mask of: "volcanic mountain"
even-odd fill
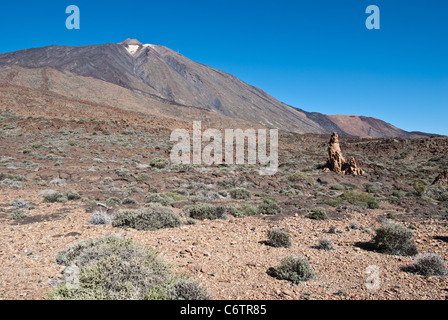
[[[378,119],[358,116],[348,116],[344,115],[330,116],[306,111],[284,104],[260,89],[245,83],[237,78],[224,72],[193,61],[165,47],[157,45],[143,44],[136,40],[128,39],[124,42],[74,47],[64,46],[53,46],[29,49],[8,53],[0,54],[0,78],[2,86],[14,85],[28,88],[37,94],[43,94],[39,90],[56,92],[61,96],[67,96],[85,101],[92,101],[105,105],[118,106],[110,102],[127,96],[126,102],[119,105],[122,109],[133,110],[129,105],[135,105],[139,112],[176,115],[183,119],[182,113],[177,109],[186,107],[227,119],[234,119],[291,132],[325,134],[336,132],[342,135],[378,138],[383,137],[394,137],[409,138],[427,136],[423,133],[404,131]],[[31,81],[23,81],[33,75],[38,85],[31,85]],[[43,72],[40,77],[35,75],[38,70]]]

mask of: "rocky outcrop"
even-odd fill
[[[448,188],[448,170],[444,170],[437,176],[438,177],[434,180],[433,185],[438,185],[447,186]]]
[[[328,172],[332,171],[333,172],[344,174],[359,175],[363,175],[364,171],[358,167],[355,158],[349,158],[348,160],[344,159],[340,146],[339,141],[339,137],[337,133],[333,133],[331,137],[330,141],[328,145],[328,150],[329,156],[325,170]]]

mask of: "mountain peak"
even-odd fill
[[[25,68],[51,68],[76,74],[80,76],[94,78],[120,86],[148,98],[172,105],[187,106],[222,114],[228,117],[283,130],[300,133],[331,133],[336,131],[340,135],[371,137],[420,137],[425,135],[406,132],[380,120],[357,116],[329,116],[318,113],[312,113],[286,105],[260,89],[254,87],[226,73],[191,60],[163,46],[142,43],[135,39],[127,39],[121,43],[78,47],[54,46],[0,54],[0,65],[14,65]],[[0,74],[0,79],[5,80],[4,76]]]
[[[143,46],[143,44],[136,39],[131,39],[129,38],[124,41],[118,44],[120,44],[126,46],[136,45],[139,46]]]
[[[119,44],[125,47],[129,54],[133,56],[137,56],[139,51],[143,48],[147,48],[149,47],[153,48],[154,46],[150,44],[143,44],[137,40],[135,39],[126,39],[126,40],[120,43]]]

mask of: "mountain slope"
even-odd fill
[[[412,137],[409,133],[376,119],[360,117],[355,121],[348,116],[327,116],[317,113],[312,113],[291,107],[277,100],[263,91],[244,82],[229,74],[193,61],[163,46],[143,44],[135,40],[129,39],[121,43],[74,47],[56,46],[24,50],[0,55],[0,65],[15,65],[26,68],[52,68],[65,72],[70,72],[80,76],[94,78],[117,85],[158,101],[176,106],[189,106],[234,118],[260,124],[264,126],[299,133],[326,133],[337,132],[342,135],[351,135],[369,137]]]

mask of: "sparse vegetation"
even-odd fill
[[[47,203],[56,203],[54,202],[64,203],[68,201],[68,199],[64,194],[54,191],[49,191],[48,193],[43,196],[44,197],[43,201]]]
[[[19,220],[27,217],[29,216],[22,211],[20,210],[15,210],[13,213],[7,216],[7,219],[12,220]]]
[[[100,210],[101,211],[96,211],[92,214],[90,218],[89,223],[93,225],[107,225],[111,224],[112,221],[110,216],[107,213]]]
[[[320,238],[318,247],[319,249],[327,251],[334,250],[333,240],[330,238]]]
[[[221,219],[225,217],[225,208],[220,206],[216,207],[214,205],[206,203],[198,203],[198,204],[191,206],[186,209],[186,212],[188,216],[194,219],[201,220],[209,219],[210,220]]]
[[[229,191],[230,196],[234,199],[242,200],[250,198],[250,194],[246,189],[242,188],[236,188]]]
[[[117,213],[115,218],[111,224],[115,227],[130,227],[139,230],[148,230],[152,231],[164,228],[172,228],[180,226],[182,222],[181,218],[177,215],[169,208],[157,203],[151,203],[138,210],[119,210]]]
[[[121,204],[121,200],[117,197],[108,197],[106,201],[106,204],[109,206],[119,206]]]
[[[327,220],[328,218],[325,208],[319,207],[312,209],[310,213],[306,215],[307,218],[315,220]]]
[[[232,213],[237,217],[244,217],[257,215],[259,212],[257,207],[250,205],[244,204],[240,206],[238,206],[238,208]]]
[[[133,199],[135,198],[128,197],[122,200],[122,202],[123,205],[130,205],[139,203],[136,201],[138,200]]]
[[[415,179],[413,183],[413,187],[416,192],[419,196],[423,195],[426,190],[426,182],[420,179]]]
[[[290,255],[283,259],[277,267],[268,269],[268,274],[280,280],[287,280],[295,284],[307,281],[314,277],[314,272],[309,263],[307,259]]]
[[[348,191],[344,193],[340,196],[340,200],[345,200],[351,204],[370,209],[378,209],[379,205],[375,197],[371,194],[354,191]]]
[[[444,259],[439,255],[432,253],[424,253],[426,254],[419,255],[415,258],[413,269],[414,267],[415,272],[419,274],[427,277],[432,276],[446,276],[448,273]]]
[[[4,200],[0,208],[0,218],[5,236],[13,245],[3,247],[2,256],[8,281],[2,289],[6,299],[38,297],[48,274],[38,270],[54,251],[49,249],[81,239],[92,239],[113,230],[150,243],[175,260],[180,269],[204,280],[217,298],[337,299],[366,297],[365,285],[354,287],[350,280],[352,270],[363,271],[378,256],[382,262],[378,266],[392,270],[387,276],[392,286],[374,293],[377,298],[444,298],[445,278],[422,279],[445,274],[448,217],[448,191],[444,178],[432,183],[448,166],[447,151],[448,139],[444,137],[429,139],[373,139],[341,138],[346,160],[353,155],[366,174],[355,176],[326,172],[323,168],[327,155],[327,137],[318,135],[296,135],[285,132],[280,133],[279,172],[273,176],[259,176],[260,165],[171,165],[167,156],[170,145],[166,134],[176,123],[167,118],[161,130],[157,115],[134,117],[132,111],[121,113],[117,107],[113,120],[98,114],[89,114],[88,105],[75,118],[61,102],[61,118],[21,117],[6,119],[0,108],[0,128],[3,152],[0,156],[0,187]],[[78,264],[69,265],[62,276],[66,287],[55,299],[109,298],[114,299],[170,299],[182,292],[181,299],[202,296],[194,280],[173,276],[176,285],[169,281],[145,289],[132,283],[147,273],[131,272],[120,254],[99,254],[92,249],[91,262],[80,268]],[[304,255],[313,267],[319,261],[323,281],[337,279],[324,290],[301,289],[285,282],[259,276],[260,268],[274,267],[288,254]],[[140,230],[121,230],[117,228],[134,228],[135,212],[153,207],[156,202],[172,212],[162,218],[142,219]],[[380,256],[372,250],[386,254],[413,255],[416,251],[433,249],[440,256],[409,258]],[[113,287],[98,285],[110,272],[112,265],[124,273]],[[375,227],[392,223],[402,225],[408,231],[375,235]],[[68,281],[74,266],[82,273],[80,291],[75,292]],[[121,210],[128,212],[119,218],[123,221],[133,221],[120,226],[110,226]],[[316,259],[335,261],[339,258],[350,264],[343,268]],[[22,287],[22,268],[26,268],[27,291]],[[227,275],[238,281],[238,286],[226,286]],[[179,228],[151,232],[157,228],[172,228],[172,217]],[[425,187],[414,189],[414,180],[421,180]],[[402,290],[418,279],[419,285],[410,290]],[[288,271],[275,267],[286,281]],[[157,164],[156,158],[166,158],[166,166]],[[20,111],[42,113],[46,108]],[[110,135],[101,135],[105,128],[109,129]],[[260,260],[258,253],[270,255]],[[222,221],[201,221],[222,218]],[[70,117],[83,120],[67,121]],[[332,219],[323,221],[310,219]]]
[[[273,215],[280,214],[281,212],[281,208],[278,203],[278,200],[274,198],[264,198],[262,202],[259,207],[260,213],[267,215]]]
[[[375,247],[377,251],[388,254],[395,255],[412,256],[417,254],[418,252],[417,248],[413,240],[413,236],[412,231],[401,225],[388,223],[389,224],[385,224],[376,230],[376,235],[374,238]]]
[[[158,169],[162,169],[168,166],[169,162],[169,160],[167,159],[159,158],[155,158],[150,161],[150,166]]]
[[[273,229],[268,231],[268,239],[266,243],[267,245],[278,248],[282,247],[285,248],[289,248],[291,245],[291,237],[289,231],[290,230],[282,229]]]
[[[204,300],[209,298],[204,288],[197,282],[174,274],[171,270],[170,266],[161,260],[153,249],[147,248],[135,243],[131,240],[115,236],[109,236],[105,238],[78,243],[65,250],[58,253],[56,260],[58,264],[66,266],[58,287],[48,298],[55,300]]]

